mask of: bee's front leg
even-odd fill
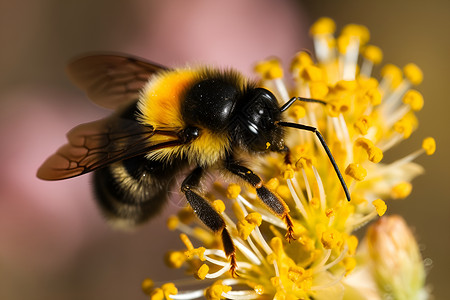
[[[294,239],[294,233],[292,220],[289,214],[289,209],[285,202],[278,196],[267,188],[263,183],[262,179],[256,174],[251,170],[241,165],[233,159],[231,157],[225,161],[225,168],[233,174],[238,176],[245,181],[255,188],[258,196],[267,207],[276,215],[283,219],[286,224],[287,228],[286,239],[289,241]]]

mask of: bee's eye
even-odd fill
[[[275,96],[267,89],[257,88],[249,91],[239,102],[237,110],[237,114],[238,140],[247,147],[254,151],[260,152],[270,150],[284,146],[282,141],[283,133],[282,129],[274,123],[281,120],[281,113]],[[272,148],[267,146],[272,144]]]

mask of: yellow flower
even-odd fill
[[[230,264],[221,248],[220,238],[203,228],[199,221],[188,217],[189,211],[185,209],[168,221],[169,227],[182,231],[181,238],[187,249],[167,254],[168,265],[174,267],[185,266],[187,271],[206,285],[202,288],[190,290],[178,290],[172,285],[153,290],[155,295],[179,299],[193,299],[198,297],[240,299],[342,299],[359,293],[344,279],[369,262],[360,262],[355,256],[358,240],[352,232],[385,212],[387,207],[382,199],[403,198],[410,192],[411,180],[422,172],[422,168],[412,161],[421,153],[432,154],[435,149],[434,139],[427,138],[420,149],[392,162],[383,162],[383,153],[407,138],[417,128],[418,122],[413,113],[423,107],[423,96],[411,88],[421,82],[423,75],[417,66],[409,64],[403,70],[391,65],[384,69],[380,79],[372,78],[372,67],[381,62],[382,54],[378,47],[367,45],[370,35],[366,27],[355,25],[346,26],[339,37],[334,37],[335,23],[331,20],[323,17],[310,28],[316,51],[317,62],[306,52],[298,52],[291,65],[291,75],[295,82],[294,87],[287,87],[280,61],[272,59],[258,63],[254,70],[261,75],[261,85],[274,93],[282,104],[294,96],[319,99],[327,104],[308,102],[297,103],[290,108],[289,121],[316,127],[322,133],[340,170],[345,170],[344,178],[353,199],[348,202],[341,184],[320,142],[315,135],[308,131],[290,130],[286,141],[292,153],[292,164],[286,165],[281,155],[274,154],[260,158],[252,158],[257,172],[262,175],[270,189],[278,194],[288,205],[293,223],[294,240],[289,242],[285,240],[286,224],[260,203],[254,189],[233,183],[227,186],[217,181],[210,194],[216,209],[222,216],[236,247],[237,277],[233,278],[229,275]],[[425,276],[418,274],[421,279],[415,282],[418,291],[423,286]],[[371,245],[379,250],[384,246],[369,238]],[[375,285],[383,280],[378,278],[367,284]],[[386,255],[394,259],[395,251]],[[357,65],[360,54],[363,62]],[[371,257],[372,262],[382,258]],[[215,200],[229,198],[226,202]]]

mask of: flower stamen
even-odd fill
[[[369,281],[375,295],[384,295],[378,284],[378,273],[352,282],[349,278],[379,267],[371,265],[373,261],[379,261],[387,265],[396,263],[400,255],[392,251],[395,247],[382,247],[388,231],[381,234],[374,229],[367,234],[373,239],[358,248],[358,239],[352,232],[374,219],[384,220],[387,206],[383,199],[403,199],[412,191],[411,179],[422,172],[422,168],[413,162],[420,154],[432,155],[437,147],[433,138],[425,138],[422,148],[390,163],[382,161],[385,152],[409,137],[419,125],[414,113],[423,107],[423,95],[411,88],[422,81],[423,75],[419,68],[411,63],[402,70],[392,64],[382,68],[380,81],[373,77],[373,66],[381,62],[383,54],[377,46],[367,45],[370,34],[365,26],[353,25],[346,26],[339,37],[334,38],[335,24],[331,19],[322,18],[310,28],[316,50],[317,63],[308,52],[298,52],[291,64],[290,72],[296,85],[288,88],[279,59],[268,59],[256,65],[255,69],[261,78],[261,86],[271,91],[283,103],[296,97],[307,97],[321,100],[316,103],[297,102],[293,104],[281,124],[302,130],[286,132],[285,143],[289,153],[273,153],[257,160],[261,163],[258,172],[265,182],[264,186],[283,200],[284,210],[277,215],[260,201],[254,188],[232,183],[225,189],[223,183],[215,183],[211,196],[218,194],[225,196],[234,204],[228,209],[221,200],[212,201],[212,205],[224,221],[235,251],[228,257],[221,248],[220,236],[206,230],[198,220],[192,219],[193,213],[187,209],[168,220],[168,227],[182,232],[180,237],[187,250],[169,252],[166,257],[168,266],[177,268],[184,267],[205,285],[212,279],[218,280],[206,287],[178,293],[174,284],[155,289],[149,283],[144,290],[155,299],[191,299],[203,297],[210,299],[346,299],[355,295],[365,297],[354,284]],[[195,238],[205,246],[195,248],[189,238]],[[370,251],[372,257],[361,259],[360,252]],[[393,267],[382,276],[393,278]],[[383,283],[393,286],[395,282],[383,279]],[[231,278],[234,273],[236,266],[239,278]],[[361,54],[363,63],[358,67],[358,59]],[[373,247],[384,250],[373,252]],[[338,178],[329,175],[338,172]],[[343,177],[339,170],[345,170]]]

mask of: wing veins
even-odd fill
[[[84,56],[72,62],[68,67],[69,74],[75,83],[88,94],[89,97],[98,105],[108,108],[116,109],[126,102],[135,100],[139,98],[140,92],[150,78],[159,72],[169,70],[166,67],[137,58],[128,56],[111,54],[100,54],[98,55]]]

